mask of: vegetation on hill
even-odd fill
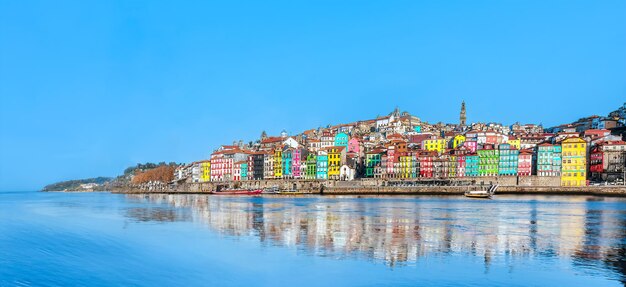
[[[113,180],[113,178],[107,177],[95,177],[97,178],[92,178],[76,180],[72,180],[59,182],[45,186],[41,191],[52,191],[81,190],[81,184],[91,184],[91,183],[95,184],[102,185],[109,182]]]
[[[165,183],[171,182],[174,178],[174,174],[175,166],[164,165],[154,168],[143,171],[137,170],[134,177],[133,177],[131,182],[134,184],[139,184],[154,181]]]
[[[138,184],[151,181],[158,181],[166,183],[173,180],[175,168],[180,164],[173,162],[168,163],[164,162],[156,163],[138,163],[137,165],[126,168],[123,174],[114,178],[106,177],[100,177],[76,180],[62,181],[45,186],[41,191],[69,191],[92,190],[110,190],[113,188],[122,188],[130,184]],[[96,184],[99,186],[88,189],[81,188],[81,184]]]

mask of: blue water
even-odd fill
[[[460,197],[239,197],[192,195],[123,195],[104,193],[68,193],[0,192],[0,286],[503,286],[622,286],[626,279],[626,200],[617,198],[526,196],[496,196],[494,200],[479,200]]]

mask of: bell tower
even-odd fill
[[[466,109],[465,102],[463,101],[461,106],[460,119],[460,126],[465,126],[466,124]]]

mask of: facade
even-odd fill
[[[411,153],[405,155],[399,156],[399,177],[402,178],[406,179],[413,178],[417,177],[416,170],[417,164],[417,160],[415,156]]]
[[[282,162],[283,158],[282,156],[283,152],[282,147],[279,147],[274,150],[274,155],[273,166],[274,172],[273,177],[277,179],[279,179],[283,177],[283,166]]]
[[[577,137],[573,137],[564,140],[561,145],[562,147],[562,161],[561,184],[563,186],[586,186],[586,178],[587,164],[586,160],[587,144],[585,140]]]
[[[518,150],[521,150],[521,140],[517,138],[512,138],[508,140],[507,143]]]
[[[328,156],[325,152],[321,152],[317,155],[316,168],[316,178],[319,179],[328,179]]]
[[[317,156],[313,153],[309,153],[306,158],[306,164],[305,179],[316,179],[316,160]]]
[[[304,162],[304,159],[306,159],[307,152],[305,149],[301,148],[296,148],[292,150],[292,169],[291,173],[293,178],[297,179],[304,178],[304,170],[301,170],[301,165],[306,162]]]
[[[475,177],[479,176],[479,156],[475,153],[470,153],[465,156],[465,176],[468,177]]]
[[[252,169],[253,179],[258,180],[264,179],[264,166],[265,160],[264,162],[265,157],[263,153],[259,152],[252,154]]]
[[[211,179],[210,175],[211,175],[210,161],[201,161],[200,164],[201,173],[200,180],[202,182],[209,182]]]
[[[624,170],[626,167],[626,142],[622,141],[607,141],[599,144],[592,149],[590,153],[590,177],[595,180],[602,181],[614,181],[617,179],[623,179],[625,175]]]
[[[518,164],[519,150],[513,147],[509,144],[500,144],[499,147],[498,175],[509,176],[516,176],[518,172]]]
[[[382,150],[374,150],[366,153],[365,158],[365,177],[372,178],[376,177],[375,176],[375,169],[380,167],[381,165],[381,156],[383,152]]]
[[[361,150],[359,140],[356,138],[351,138],[348,142],[348,152],[350,153],[354,153],[359,154]]]
[[[499,156],[499,151],[495,149],[493,145],[489,144],[485,144],[482,149],[478,149],[477,153],[479,158],[479,176],[494,176],[498,175],[499,169],[498,170]]]
[[[468,152],[472,153],[476,153],[478,146],[477,141],[471,140],[466,140],[463,145],[463,147],[465,147]]]
[[[342,132],[337,134],[334,139],[334,146],[342,146],[346,148],[348,148],[349,138],[349,136],[345,133]]]
[[[518,176],[530,176],[532,173],[532,159],[533,155],[531,150],[523,150],[519,152],[518,162],[518,166],[517,170]]]
[[[458,134],[459,135],[455,135],[452,142],[452,148],[455,149],[460,147],[464,145],[466,139],[464,135]]]
[[[561,176],[561,145],[555,145],[548,143],[543,143],[536,146],[536,163],[535,165],[536,175],[541,176]]]
[[[275,178],[274,173],[274,153],[270,151],[264,154],[264,170],[263,175],[264,173],[264,179],[273,179]]]
[[[446,140],[442,138],[430,138],[432,139],[427,139],[422,141],[422,149],[428,151],[435,151],[439,153],[443,153],[445,150],[447,145],[446,144]]]
[[[286,179],[290,179],[294,177],[292,173],[293,169],[293,153],[294,149],[290,147],[285,147],[282,152],[282,162],[281,160],[282,168],[282,177]]]
[[[248,180],[248,167],[249,167],[247,162],[241,162],[240,167],[240,180]]]
[[[420,168],[419,167],[420,178],[432,178],[434,175],[433,163],[436,155],[436,153],[432,152],[423,152],[418,155],[418,160]]]
[[[342,165],[346,162],[346,147],[342,146],[334,146],[327,148],[328,162],[328,179],[340,180],[340,169]]]

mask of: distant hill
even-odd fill
[[[168,182],[172,180],[174,170],[177,166],[182,165],[174,162],[166,163],[167,162],[153,163],[139,163],[134,166],[129,167],[125,169],[123,174],[114,178],[110,177],[100,177],[84,179],[64,181],[51,184],[44,187],[41,191],[102,191],[109,190],[126,186],[132,183],[133,179],[138,176],[134,183],[141,183],[146,181],[157,180],[164,182]]]
[[[92,190],[97,189],[98,186],[102,186],[107,183],[112,181],[114,178],[106,177],[98,177],[94,178],[64,181],[51,184],[44,187],[41,191],[73,191]]]

